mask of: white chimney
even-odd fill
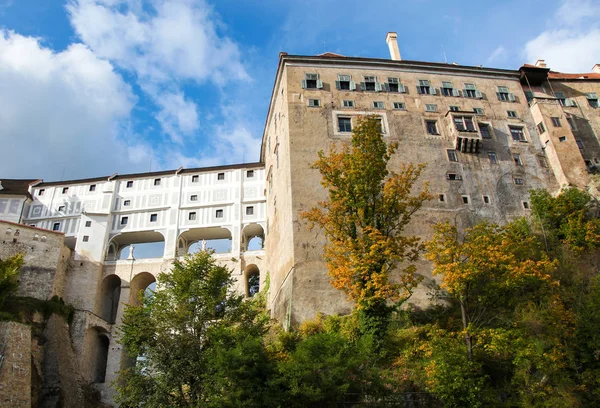
[[[595,64],[592,69],[592,71],[596,73],[600,73],[600,64]]]
[[[388,45],[390,51],[390,55],[392,60],[400,61],[401,57],[397,42],[397,33],[395,32],[388,32],[386,38],[386,42]]]
[[[547,66],[544,59],[540,59],[536,61],[535,66],[538,67],[542,68],[546,68]]]

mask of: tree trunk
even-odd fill
[[[460,302],[461,310],[462,317],[463,327],[465,331],[465,341],[467,349],[469,362],[470,361],[472,361],[472,344],[471,337],[468,331],[468,318],[464,304],[461,298]]]

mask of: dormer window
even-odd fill
[[[473,98],[482,99],[483,97],[483,93],[482,95],[481,91],[477,90],[475,85],[472,83],[465,83],[464,86],[465,86],[463,90],[463,96],[469,98]]]
[[[424,94],[429,95],[429,94],[433,95],[437,94],[435,88],[432,88],[429,80],[420,80],[418,81],[417,92],[420,94]]]
[[[339,90],[355,90],[356,86],[355,82],[351,81],[351,76],[349,75],[338,75],[338,78],[336,82],[336,88]]]
[[[305,89],[321,89],[323,88],[323,84],[321,80],[319,78],[319,74],[313,73],[305,73],[305,78],[302,82],[302,88]]]
[[[513,93],[510,93],[508,87],[504,86],[499,86],[497,87],[498,91],[497,94],[498,100],[503,101],[515,102],[515,97]]]
[[[391,92],[393,92],[406,93],[406,89],[404,85],[400,83],[398,78],[394,77],[388,77],[388,81],[385,85],[386,87],[386,91]]]
[[[595,93],[585,93],[586,97],[590,106],[590,107],[597,108],[599,107],[598,98],[597,94]]]
[[[442,84],[441,90],[443,95],[446,96],[452,96],[456,97],[460,96],[458,89],[454,89],[452,82],[443,81]]]
[[[468,116],[454,116],[453,120],[457,130],[459,131],[474,132],[476,131],[472,117]]]
[[[376,77],[374,76],[365,76],[364,78],[364,82],[361,82],[361,90],[366,91],[376,91]]]

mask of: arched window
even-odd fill
[[[110,324],[115,324],[119,304],[121,288],[121,279],[116,275],[108,275],[102,282],[100,290],[100,296],[99,305],[97,313]]]

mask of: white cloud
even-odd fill
[[[72,25],[80,39],[100,56],[108,59],[118,66],[135,74],[139,84],[155,101],[161,110],[157,117],[165,132],[174,142],[181,143],[183,136],[190,137],[199,125],[196,105],[184,96],[178,84],[185,81],[192,81],[198,84],[210,82],[220,85],[249,78],[242,63],[239,49],[233,41],[217,32],[218,18],[203,0],[156,0],[151,2],[139,0],[69,0],[67,7]]]
[[[544,59],[549,67],[555,71],[570,72],[589,72],[594,64],[600,63],[600,3],[586,0],[565,0],[549,22],[550,28],[526,43],[524,51],[525,58],[530,64],[539,59]]]
[[[506,49],[502,46],[498,46],[491,54],[488,58],[487,63],[491,63],[498,60],[503,58],[506,54]]]
[[[46,179],[59,179],[63,173],[65,178],[77,178],[111,173],[118,169],[122,171],[133,171],[135,167],[127,152],[127,144],[118,137],[126,126],[135,99],[130,88],[107,61],[97,58],[91,50],[82,44],[73,44],[63,51],[56,53],[40,44],[39,39],[23,36],[7,31],[0,31],[0,121],[0,139],[2,155],[0,162],[0,173],[4,177],[40,177]]]

